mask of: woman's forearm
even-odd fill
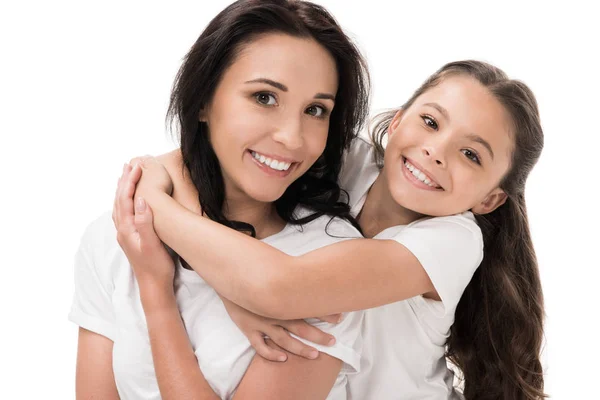
[[[155,229],[161,239],[181,256],[219,293],[233,302],[257,314],[279,319],[293,319],[369,308],[402,300],[435,290],[428,276],[416,257],[401,244],[388,240],[357,239],[349,240],[323,247],[298,257],[292,257],[262,242],[200,216],[184,208],[165,193],[157,191],[146,195],[154,214]]]
[[[152,304],[146,301],[144,306],[156,376],[161,394],[162,399],[203,399],[218,400],[219,398],[214,392],[202,374],[179,313],[174,294],[164,294],[148,293],[144,298],[151,298]]]

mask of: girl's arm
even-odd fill
[[[290,256],[264,243],[193,213],[180,205],[154,184],[164,172],[162,165],[152,158],[146,158],[135,167],[143,169],[144,178],[138,182],[136,196],[144,196],[154,212],[154,227],[159,237],[179,254],[212,286],[223,296],[249,310],[258,314],[281,319],[293,319],[369,308],[402,300],[422,294],[435,298],[437,294],[429,277],[416,257],[401,244],[390,240],[354,239],[327,246],[298,257]]]
[[[101,335],[83,328],[79,328],[77,359],[76,374],[76,399],[83,399],[97,398],[109,400],[118,400],[119,396],[117,390],[112,365],[112,359],[113,341]]]
[[[132,199],[134,187],[125,185],[120,182],[113,217],[118,232],[117,239],[127,256],[134,272],[140,288],[140,295],[147,322],[153,360],[161,395],[165,399],[184,399],[188,398],[219,399],[202,374],[179,313],[173,288],[174,264],[166,250],[153,230],[151,210],[142,201],[136,204],[135,215]],[[306,360],[289,353],[285,363],[274,363],[255,357],[241,383],[235,397],[240,399],[325,398],[331,389],[341,368],[341,361],[328,355],[322,354],[307,367]],[[126,179],[131,169],[126,169],[122,180]],[[269,380],[264,379],[265,374],[269,376]]]

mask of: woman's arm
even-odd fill
[[[83,328],[79,328],[77,359],[76,374],[76,399],[87,399],[96,398],[110,400],[118,400],[119,396],[117,390],[112,365],[112,357],[113,341],[101,335]]]
[[[169,295],[153,293],[148,295],[155,305],[144,304],[156,374],[163,399],[219,399],[206,380],[200,369],[182,321],[173,295]],[[317,360],[308,360],[287,352],[287,361],[282,363],[269,361],[261,357],[254,357],[235,394],[235,399],[292,399],[325,398],[333,386],[341,367],[341,361],[328,355],[321,353]]]
[[[134,185],[127,186],[120,183],[118,188],[113,217],[118,232],[117,239],[127,256],[138,281],[142,304],[146,317],[154,366],[161,394],[164,399],[184,399],[189,398],[218,399],[201,372],[181,318],[173,289],[174,263],[152,228],[152,214],[143,201],[137,202],[134,215],[132,198]],[[267,399],[290,398],[325,398],[331,389],[341,368],[341,360],[323,354],[307,368],[302,358],[289,353],[287,363],[271,363],[259,357],[255,357],[236,394],[235,398],[248,399],[262,398]],[[131,171],[127,168],[124,173],[125,180]],[[265,374],[269,374],[270,380],[264,380]]]
[[[264,243],[193,213],[181,206],[163,191],[156,189],[152,182],[162,167],[155,159],[145,159],[143,163],[143,173],[151,176],[139,181],[136,196],[144,196],[154,213],[154,227],[159,237],[179,254],[212,286],[223,296],[249,310],[258,314],[281,319],[293,319],[369,308],[402,300],[422,294],[435,298],[437,294],[429,277],[416,257],[401,244],[390,240],[354,239],[327,246],[298,257],[290,256]]]

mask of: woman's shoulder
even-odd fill
[[[128,266],[127,261],[117,241],[117,231],[114,225],[110,211],[106,211],[98,217],[88,224],[82,236],[76,259],[75,269],[81,271],[86,271],[84,275],[92,274],[97,277],[106,290],[114,285],[115,278],[123,268]]]

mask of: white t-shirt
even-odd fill
[[[403,245],[415,255],[428,274],[442,301],[436,301],[419,296],[365,311],[362,334],[361,373],[349,377],[348,398],[358,400],[459,399],[460,395],[453,389],[453,373],[448,367],[444,356],[445,346],[454,317],[454,312],[464,290],[483,257],[483,240],[481,232],[471,211],[458,215],[420,219],[408,225],[390,227],[373,238],[384,240],[394,240]],[[373,146],[367,141],[359,138],[355,142],[345,161],[345,166],[340,177],[341,186],[349,192],[352,212],[356,216],[364,204],[369,189],[379,173],[373,159]]]
[[[139,288],[128,260],[116,241],[116,230],[108,212],[89,225],[84,234],[75,261],[75,293],[69,319],[84,328],[102,335],[113,341],[113,368],[116,383],[121,399],[159,399],[160,395],[154,369],[146,322],[139,295]],[[231,320],[216,292],[196,272],[185,269],[179,264],[176,271],[175,288],[177,303],[189,337],[204,376],[219,397],[225,399],[231,398],[255,354],[248,340]],[[291,255],[300,255],[326,245],[350,238],[360,237],[359,233],[347,222],[336,219],[326,227],[331,217],[324,216],[302,226],[288,225],[280,232],[263,240],[267,243]],[[360,370],[361,325],[364,312],[347,313],[342,323],[335,325],[313,320],[309,322],[336,337],[336,345],[329,347],[309,343],[319,350],[343,361],[343,367],[327,399],[346,399],[347,376]]]

